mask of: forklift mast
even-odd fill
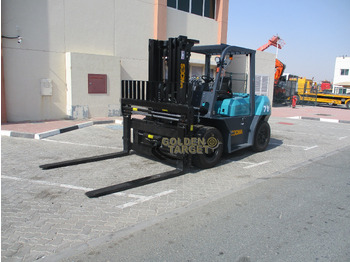
[[[192,137],[194,125],[196,122],[198,111],[192,106],[192,97],[193,93],[192,86],[189,82],[189,63],[192,46],[200,41],[189,39],[183,35],[176,38],[170,38],[166,41],[149,39],[149,81],[122,80],[122,96],[121,100],[124,130],[124,151],[128,152],[133,150],[142,154],[151,155],[155,156],[161,159],[168,158],[160,149],[163,136],[167,137],[183,139],[186,137]],[[179,155],[174,157],[179,168],[190,162],[191,155]],[[143,120],[130,117],[135,113],[146,116]],[[131,128],[134,132],[131,138]]]
[[[149,42],[149,82],[154,83],[165,83],[172,86],[165,86],[165,89],[171,89],[171,91],[165,94],[165,101],[169,99],[183,104],[188,102],[189,86],[187,85],[189,77],[189,62],[191,54],[191,49],[194,44],[200,41],[188,39],[184,36],[180,36],[177,38],[171,38],[166,41],[162,41],[150,39]],[[164,100],[164,97],[160,98]]]

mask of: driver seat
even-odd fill
[[[220,100],[222,100],[233,97],[232,96],[232,84],[231,77],[223,77],[221,88],[222,89],[218,90],[218,94],[217,99]]]

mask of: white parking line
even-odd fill
[[[298,132],[286,130],[275,130],[274,128],[273,133],[282,133],[284,134],[288,133],[292,135],[304,135],[309,137],[310,135],[310,133],[304,132]],[[320,136],[322,136],[329,138],[330,137],[329,134],[317,134],[318,138]],[[288,135],[289,137],[291,136],[289,135]]]
[[[238,161],[236,162],[242,164],[246,164],[249,166],[242,167],[246,169],[262,165],[271,162],[269,161],[265,161],[256,163],[252,162],[244,161]]]
[[[115,207],[122,209],[136,205],[153,199],[156,198],[164,196],[172,193],[176,191],[174,190],[167,190],[169,191],[164,191],[160,193],[151,196],[145,197],[143,197],[137,200],[130,202],[117,206]]]
[[[18,181],[28,182],[33,183],[50,186],[54,186],[64,188],[79,190],[85,191],[89,191],[94,190],[91,188],[82,187],[71,185],[66,184],[62,184],[51,182],[38,180],[34,180],[22,178],[14,177],[3,175],[2,174],[1,178],[13,180]]]
[[[129,207],[148,201],[152,200],[152,199],[164,196],[169,194],[175,192],[175,190],[170,190],[162,192],[149,196],[144,196],[132,194],[128,194],[121,192],[115,193],[111,195],[126,197],[132,198],[136,198],[138,200],[133,201],[117,206],[117,208],[123,209]],[[63,184],[45,181],[28,179],[2,175],[1,178],[4,179],[14,180],[16,181],[33,183],[48,186],[52,186],[70,189],[85,191],[90,191],[94,189],[90,188],[89,188],[71,185],[67,184]]]
[[[283,143],[271,143],[270,141],[269,145],[285,146],[292,147],[300,147],[298,148],[302,147],[300,148],[306,148],[303,146],[295,145],[291,145]]]
[[[305,151],[319,147],[317,146],[319,145],[314,145],[316,146],[308,147],[304,148],[304,152]]]
[[[269,161],[265,161],[256,163],[241,161],[238,162],[240,163],[249,164],[248,166],[242,167],[246,169],[247,169],[262,165],[271,162]]]
[[[281,143],[268,143],[271,145],[284,146],[291,147],[295,147],[304,149],[305,151],[319,147],[317,146],[319,145],[309,146],[293,145]]]

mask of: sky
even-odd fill
[[[265,1],[251,0],[241,1],[233,0],[229,0],[228,38],[227,40],[228,44],[254,49],[258,48],[267,42],[272,36],[277,35],[285,42],[283,48],[278,50],[278,59],[286,65],[285,73],[289,73],[310,79],[319,82],[325,80],[333,81],[334,70],[336,57],[345,55],[350,56],[350,0],[269,0]],[[264,51],[276,54],[276,47],[270,47]]]

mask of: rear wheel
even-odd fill
[[[219,162],[223,152],[223,139],[220,131],[213,127],[200,127],[196,133],[195,137],[203,139],[206,143],[207,147],[207,151],[204,149],[202,154],[195,154],[192,159],[195,166],[204,169],[213,167]]]
[[[346,106],[349,110],[350,108],[350,102],[349,100],[346,104]]]
[[[265,121],[261,121],[257,126],[254,138],[254,143],[252,147],[253,151],[258,152],[264,151],[267,147],[269,143],[270,139],[270,133],[271,133],[269,124]]]

